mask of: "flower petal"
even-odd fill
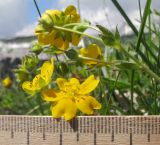
[[[72,44],[75,46],[77,46],[80,41],[80,36],[74,33],[72,33]]]
[[[79,93],[82,94],[87,94],[94,90],[97,86],[99,82],[99,80],[95,79],[94,75],[89,76],[80,86],[80,90]]]
[[[60,37],[57,38],[53,40],[53,45],[57,47],[59,50],[62,46],[64,41],[62,41],[64,40]]]
[[[70,85],[76,86],[80,85],[80,84],[79,80],[75,78],[71,78],[69,82],[70,83],[72,84]]]
[[[62,45],[60,49],[59,47],[60,50],[65,51],[69,46],[69,41],[65,40],[63,41],[63,45]]]
[[[43,97],[42,95],[43,100],[51,102],[49,101],[53,102],[51,101],[56,101],[60,100],[60,97],[57,96],[55,91],[51,89],[46,89],[48,90],[44,90],[42,93]]]
[[[41,89],[45,86],[47,85],[46,82],[41,74],[39,74],[34,77],[32,82],[33,86],[36,90],[40,90]]]
[[[77,109],[75,103],[70,99],[63,99],[59,101],[55,104],[57,105],[52,104],[51,111],[52,109],[52,116],[56,118],[58,118],[62,116],[64,116],[64,119],[67,120],[71,120],[76,115],[76,111]]]
[[[44,62],[41,68],[41,74],[45,80],[46,82],[47,85],[51,80],[52,75],[54,70],[54,64],[53,66],[54,61],[52,57],[51,62],[47,61]]]
[[[95,108],[96,109],[100,109],[101,108],[101,104],[94,98],[90,96],[81,96],[80,98],[76,99],[76,105],[78,109],[82,112],[86,114],[93,114]]]
[[[67,82],[67,80],[63,78],[58,78],[57,77],[56,82],[60,90],[64,90],[65,86],[65,85]]]
[[[91,45],[87,48],[81,48],[80,51],[80,55],[84,56],[85,57],[96,59],[98,59],[98,58],[101,54],[101,50],[98,45],[94,44]],[[84,60],[84,63],[89,64],[97,64],[97,62],[93,60],[89,61],[91,60]]]
[[[69,5],[65,10],[64,13],[67,15],[75,15],[77,12],[76,13],[76,9],[73,5]]]
[[[33,95],[36,91],[36,89],[33,85],[32,82],[28,81],[25,81],[24,83],[23,81],[22,88],[26,93],[31,94]]]

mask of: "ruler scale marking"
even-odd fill
[[[7,142],[7,137],[13,141],[11,142],[18,142],[18,136],[22,134],[26,134],[24,138],[24,142],[26,139],[26,145],[33,145],[33,138],[40,137],[36,139],[38,142],[41,137],[41,141],[43,141],[47,144],[49,140],[48,135],[50,135],[49,137],[52,138],[52,134],[54,135],[53,142],[55,138],[59,138],[59,145],[65,145],[65,141],[68,139],[63,140],[63,139],[67,133],[70,140],[75,139],[75,144],[74,142],[71,144],[76,145],[81,141],[84,145],[82,135],[89,135],[92,139],[86,137],[88,144],[92,144],[97,145],[102,144],[108,142],[111,144],[117,145],[122,139],[127,140],[125,145],[143,144],[152,145],[158,145],[160,141],[160,116],[151,116],[147,117],[147,116],[143,117],[139,116],[110,116],[106,117],[104,116],[100,116],[92,117],[94,116],[78,117],[70,122],[68,122],[63,119],[55,119],[51,117],[25,116],[17,116],[13,115],[9,116],[2,115],[0,118],[0,142],[4,135]],[[104,136],[102,143],[100,143],[101,139],[100,140],[101,136]],[[122,135],[126,138],[117,137]],[[14,143],[14,145],[22,145],[18,144]],[[136,140],[138,136],[139,140]],[[37,136],[39,134],[42,136]],[[110,139],[107,137],[111,137]]]

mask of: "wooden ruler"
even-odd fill
[[[0,145],[160,145],[160,116],[151,116],[147,117],[137,116],[94,116],[78,117],[71,122],[67,122],[62,119],[55,119],[51,117],[37,116],[21,116],[7,115],[9,116],[2,115],[0,118]]]

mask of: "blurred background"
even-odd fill
[[[38,22],[39,16],[34,3],[34,0],[7,0],[3,1],[1,0],[0,3],[0,80],[2,80],[8,75],[12,78],[14,78],[12,70],[18,67],[16,66],[21,63],[21,58],[25,55],[29,53],[29,48],[35,43],[36,39],[34,35],[34,29]],[[110,30],[115,30],[116,25],[122,37],[126,40],[131,39],[131,41],[136,38],[131,29],[126,22],[119,12],[115,7],[111,0],[37,0],[38,5],[42,14],[48,9],[58,9],[62,10],[67,6],[71,4],[77,7],[82,19],[86,19],[90,21],[94,25],[99,24],[106,27]],[[32,112],[39,114],[35,111],[39,106],[37,102],[31,101],[27,101],[23,97],[27,95],[21,90],[18,90],[16,84],[10,91],[3,89],[0,89],[0,114],[32,114]],[[140,13],[139,9],[141,9],[142,15],[147,0],[140,0],[141,4],[141,8],[139,8],[139,0],[118,0],[118,1],[125,11],[130,19],[137,29],[139,29],[140,23]],[[151,5],[152,10],[156,9],[160,10],[160,2],[157,0],[153,0]],[[160,17],[152,17],[152,21],[153,20],[159,24]],[[91,34],[96,35],[93,31],[86,32]],[[43,112],[42,113],[40,109],[40,114],[48,114]],[[40,59],[45,59],[42,55]],[[2,88],[1,83],[0,86]]]
[[[32,45],[32,43],[35,39],[34,34],[34,30],[38,20],[39,16],[36,10],[33,0],[7,0],[3,1],[0,1],[0,56],[0,60],[4,59],[5,57],[9,57],[14,58],[23,56],[28,52],[28,48]],[[117,26],[119,30],[122,35],[127,35],[132,34],[132,31],[118,11],[110,0],[53,0],[47,0],[43,1],[39,0],[37,2],[39,6],[41,13],[44,13],[48,9],[64,9],[67,5],[71,4],[75,5],[78,9],[81,15],[82,19],[86,19],[90,21],[93,25],[97,24],[101,24],[109,29],[113,29]],[[125,0],[119,0],[119,2],[124,9],[135,26],[138,28],[140,23],[139,24],[140,16],[139,9],[138,0],[131,1]],[[158,0],[153,0],[152,7],[154,9],[160,8],[160,4]],[[141,0],[141,7],[142,13],[144,8],[146,0]]]

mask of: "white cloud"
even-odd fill
[[[4,0],[6,1],[1,0],[0,3],[0,19],[1,17],[0,24],[0,37],[2,38],[10,36],[12,36],[18,31],[24,27],[27,21],[27,14],[26,16],[27,11],[26,2],[28,1],[22,0]]]
[[[18,36],[30,36],[34,35],[34,31],[37,23],[32,23],[34,24],[31,24],[23,28],[14,35]]]
[[[31,0],[0,0],[0,19],[1,17],[0,24],[0,38],[27,35],[33,34],[34,28],[36,22],[30,22],[29,13],[31,18],[32,17],[33,17],[29,12],[30,8],[29,2],[31,2]],[[87,19],[91,21],[93,24],[97,24],[97,23],[107,27],[110,29],[114,29],[117,25],[120,29],[121,33],[125,33],[132,32],[126,24],[125,21],[115,7],[111,1],[112,0],[79,0],[80,4],[81,15],[83,19]],[[130,18],[136,26],[138,29],[139,23],[135,20],[139,19],[138,0],[133,1],[135,0],[130,1],[126,0],[118,0]],[[53,6],[54,8],[63,9],[68,5],[71,4],[77,6],[77,4],[78,0],[57,0],[57,1]],[[160,8],[160,2],[157,0],[153,0],[152,6],[153,10],[155,8]],[[145,6],[146,0],[141,0],[142,11],[143,10]]]
[[[93,23],[93,24],[97,24],[97,23],[107,27],[110,29],[115,29],[116,26],[118,26],[120,30],[121,33],[124,34],[131,33],[131,30],[124,20],[121,15],[110,0],[79,0],[80,4],[81,16],[82,18],[87,19]],[[139,25],[139,22],[136,21],[141,19],[139,17],[138,0],[135,1],[119,0],[118,1],[123,8],[126,12],[131,20],[138,29]],[[68,5],[71,4],[77,5],[78,0],[59,0],[59,5],[64,8]],[[153,0],[152,7],[153,8],[160,8],[160,3],[157,2],[157,0]],[[142,13],[145,6],[146,0],[141,0],[141,3]]]

